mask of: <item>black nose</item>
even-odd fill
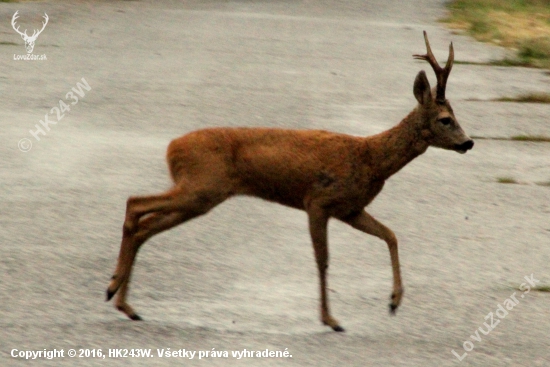
[[[469,140],[461,144],[457,145],[456,146],[456,150],[465,151],[472,149],[474,145],[474,141],[473,140]]]

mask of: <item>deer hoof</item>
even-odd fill
[[[135,321],[139,321],[143,320],[132,308],[132,307],[125,303],[121,303],[116,305],[116,308],[123,313],[130,319]]]
[[[322,318],[322,320],[323,324],[328,326],[332,328],[334,331],[338,332],[342,332],[346,331],[339,325],[338,321],[330,316],[327,315]]]
[[[396,310],[398,307],[398,305],[391,303],[389,305],[389,309],[390,315],[395,316],[396,312]]]
[[[335,325],[337,326],[332,327],[334,331],[339,332],[345,332],[345,329],[339,325]]]
[[[143,320],[139,315],[134,313],[135,314],[129,315],[128,316],[129,318],[134,321],[141,321]]]
[[[117,291],[112,291],[109,289],[107,289],[106,294],[106,300],[107,302],[110,301],[116,292]]]
[[[389,311],[391,315],[395,315],[396,311],[400,304],[403,296],[404,291],[403,288],[399,287],[394,290],[394,291],[391,295],[390,300],[391,298],[391,301],[389,305]]]

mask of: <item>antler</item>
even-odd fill
[[[444,69],[440,67],[431,50],[426,31],[423,32],[427,50],[427,55],[413,55],[414,59],[419,59],[427,61],[432,67],[436,75],[437,81],[436,97],[436,101],[441,102],[445,102],[445,93],[446,83],[451,70],[453,65],[454,57],[454,51],[452,41],[449,47],[449,56]]]
[[[23,37],[26,39],[36,39],[40,33],[44,30],[49,20],[49,18],[46,13],[43,17],[45,20],[45,22],[43,22],[43,26],[41,30],[40,31],[34,30],[33,35],[29,37],[26,32],[27,31],[25,28],[25,32],[23,32],[19,31],[19,26],[16,27],[16,21],[19,17],[18,15],[18,11],[16,11],[12,18],[12,22],[11,22],[13,29]]]
[[[49,18],[45,12],[45,15],[43,17],[45,20],[45,22],[43,22],[43,26],[41,30],[37,32],[37,30],[34,30],[34,32],[31,38],[37,38],[40,33],[44,30],[48,22]]]
[[[14,30],[22,36],[24,37],[28,37],[26,33],[26,29],[24,33],[20,31],[19,32],[19,27],[18,25],[16,29],[16,19],[18,19],[19,18],[18,13],[18,11],[16,11],[12,18],[12,22],[11,23]]]

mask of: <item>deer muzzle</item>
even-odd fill
[[[460,152],[458,153],[464,154],[469,150],[473,148],[474,144],[474,141],[470,139],[471,140],[468,140],[463,143],[455,145],[455,151]]]

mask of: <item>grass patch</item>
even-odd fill
[[[18,46],[20,45],[18,44],[13,42],[1,41],[0,40],[0,45]],[[3,1],[1,0],[0,0],[1,3]]]
[[[546,103],[546,104],[550,103],[550,94],[546,93],[529,93],[521,95],[515,97],[503,97],[492,100],[494,101],[505,102],[509,102],[532,103]]]
[[[550,137],[543,136],[539,135],[517,135],[511,137],[510,140],[515,141],[538,142],[550,142]]]
[[[537,67],[532,65],[526,60],[505,58],[500,60],[493,60],[485,62],[476,62],[456,60],[453,62],[456,64],[468,65],[491,66],[514,67]]]
[[[543,142],[545,143],[550,142],[550,137],[539,135],[517,135],[510,137],[497,137],[477,136],[474,135],[470,138],[478,140],[486,140],[509,141],[532,142]]]
[[[501,177],[497,178],[497,180],[498,183],[507,184],[518,184],[518,181],[513,178],[509,177]]]
[[[512,139],[508,137],[492,137],[482,136],[470,135],[471,138],[475,140],[497,140],[508,141]]]
[[[487,99],[469,98],[465,101],[476,102],[485,102],[489,101],[496,102],[506,102],[529,103],[535,103],[550,104],[550,93],[528,93],[520,95],[514,97],[502,97],[491,99]]]
[[[550,292],[550,285],[539,285],[530,288],[530,291],[541,292]],[[520,289],[518,286],[517,290],[524,291],[524,289]]]
[[[550,181],[547,181],[543,182],[537,182],[536,185],[541,186],[550,187]]]
[[[542,292],[550,292],[550,285],[544,284],[540,285],[532,286],[531,285],[529,291]],[[503,288],[512,290],[516,290],[524,292],[526,291],[526,288],[522,289],[521,285],[519,285],[511,283],[510,284],[498,283],[499,284],[503,286]]]
[[[550,68],[550,7],[547,0],[452,0],[447,4],[451,14],[444,20],[451,28],[465,31],[476,39],[483,42],[491,42],[499,45],[517,50],[517,59],[507,59],[490,62],[491,65],[508,66],[525,66],[545,68]]]

